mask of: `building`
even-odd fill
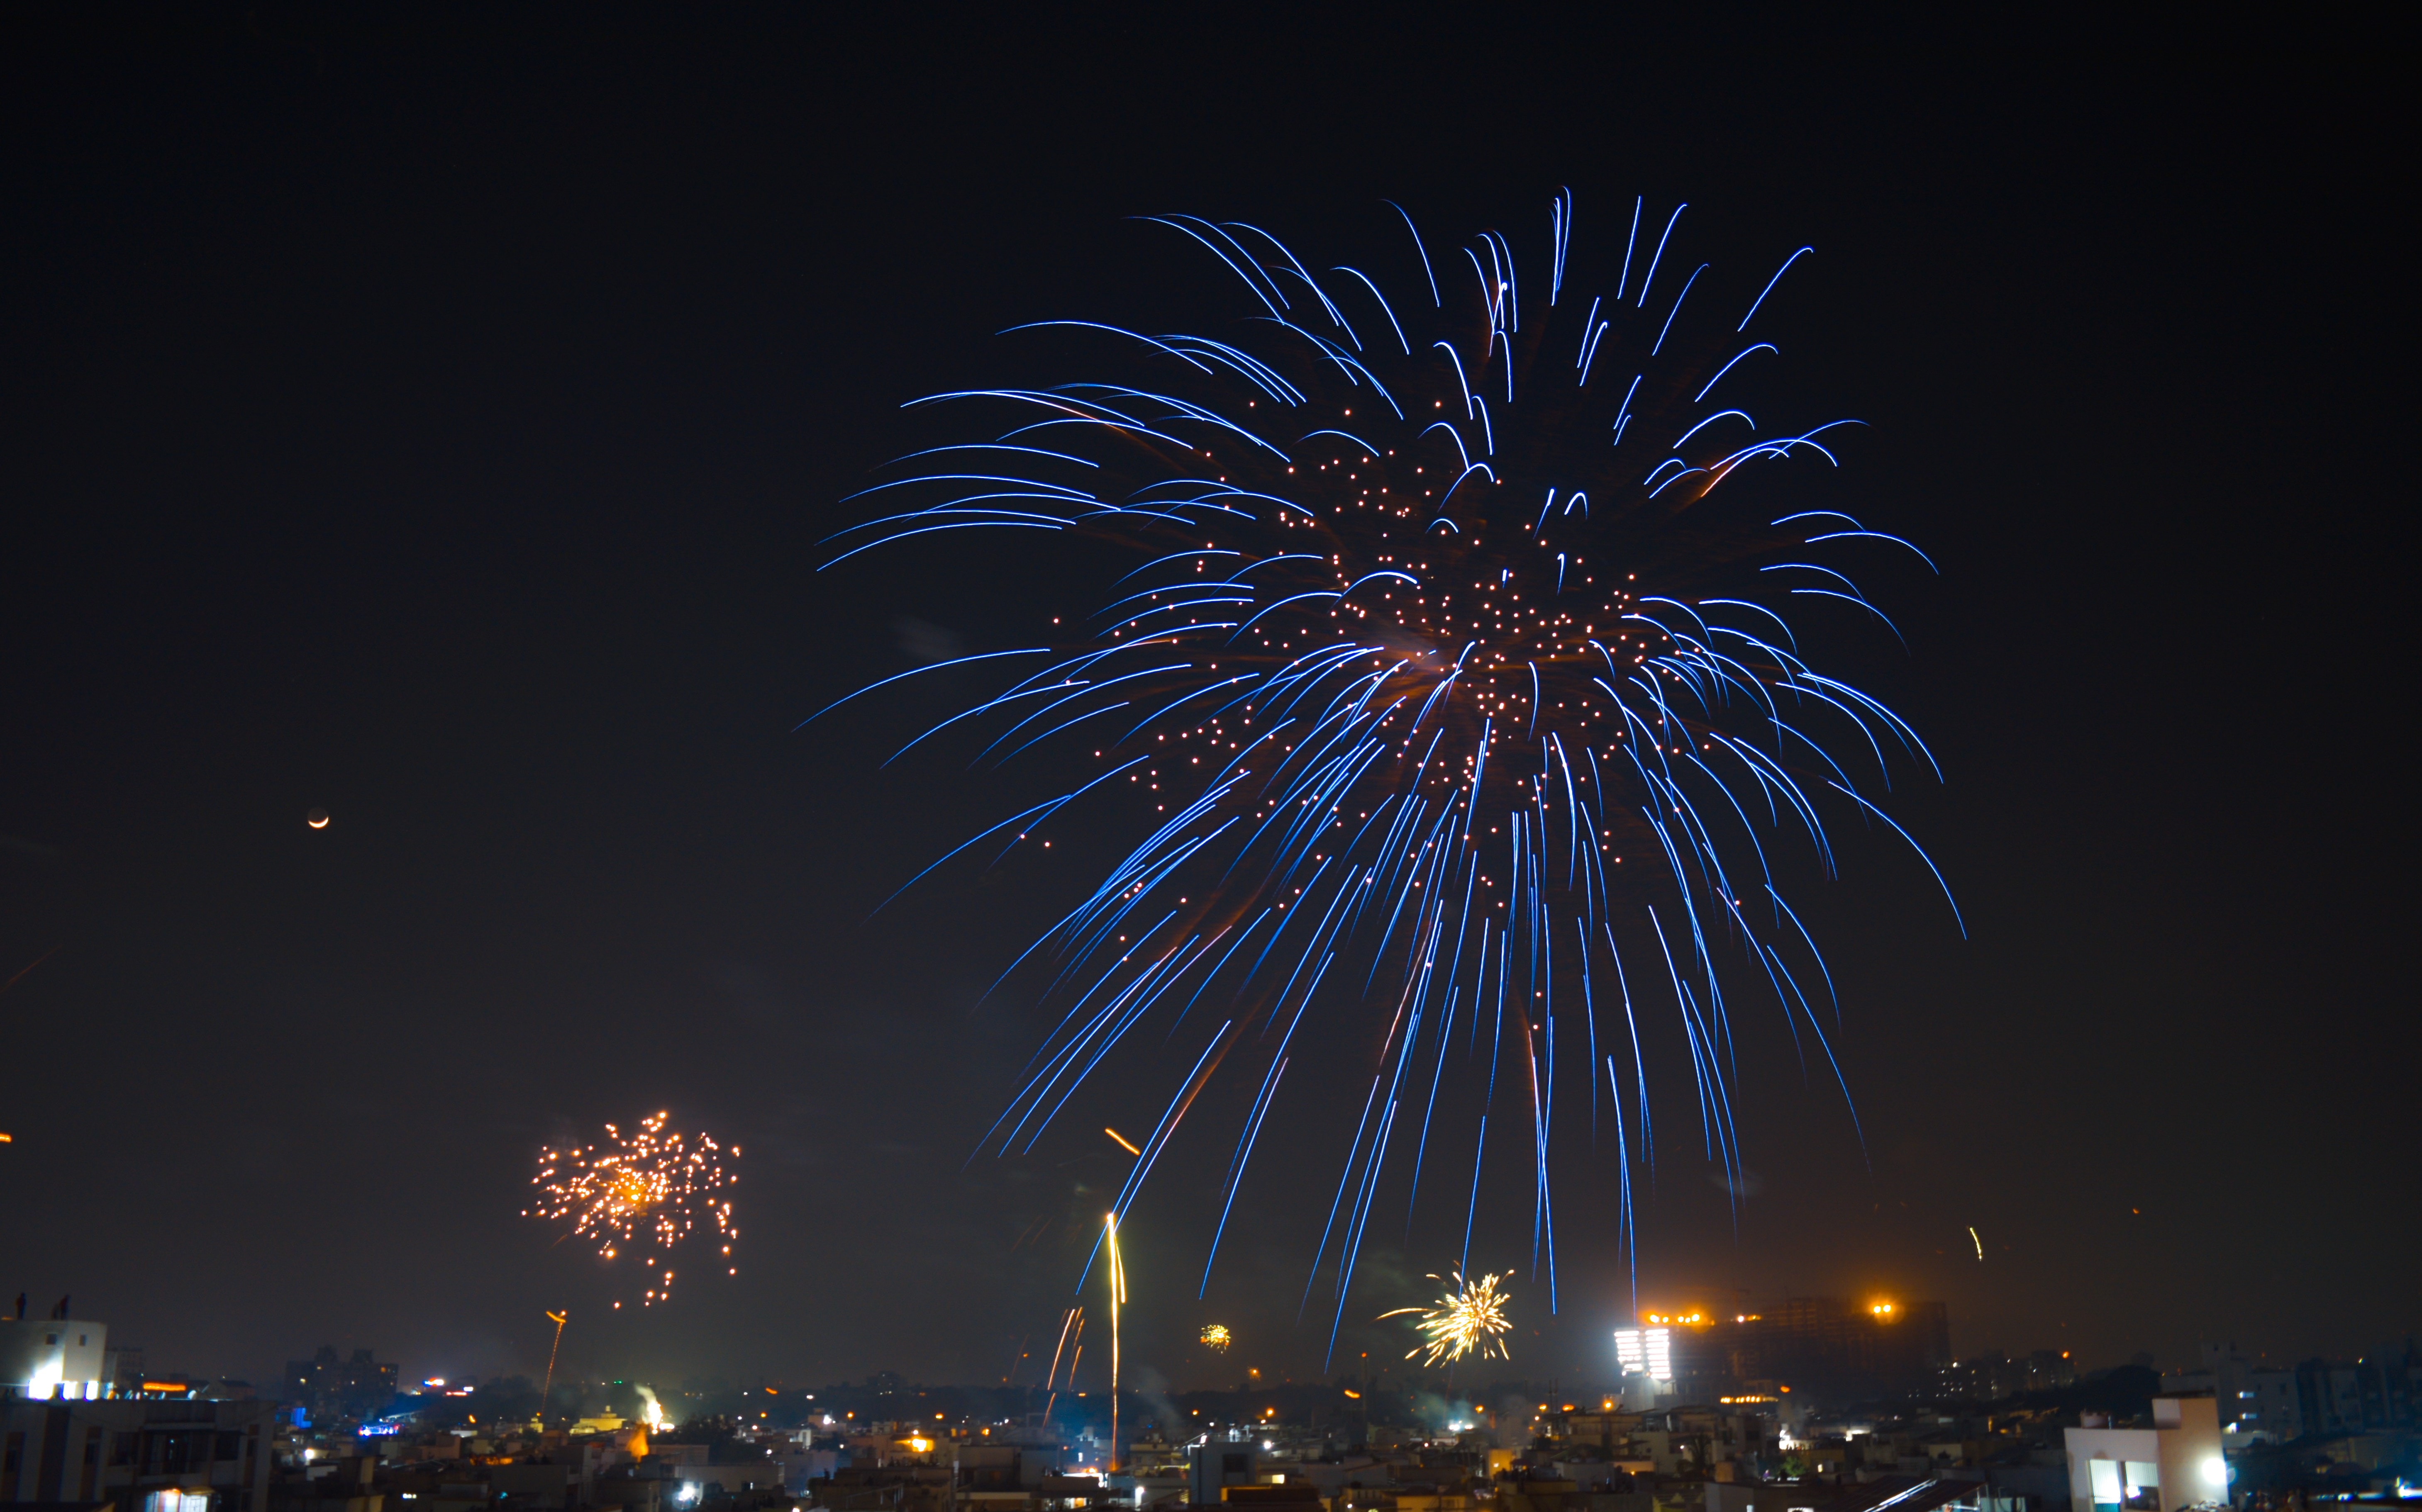
[[[106,1395],[111,1378],[108,1369],[107,1326],[101,1322],[55,1317],[48,1319],[0,1318],[0,1397],[91,1399]]]
[[[2000,1401],[2029,1393],[2052,1391],[2072,1385],[2076,1378],[2067,1351],[2038,1349],[2021,1359],[1995,1352],[1984,1353],[1944,1363],[1937,1367],[1934,1387],[1938,1398],[1981,1402]],[[2193,1390],[2193,1386],[2170,1388],[2164,1377],[2165,1389]]]
[[[103,1356],[104,1395],[133,1395],[142,1390],[148,1379],[145,1353],[143,1348],[118,1343],[112,1346]]]
[[[2258,1442],[2285,1442],[2302,1436],[2304,1428],[2295,1370],[2284,1368],[2261,1368],[2246,1371],[2237,1381],[2232,1395],[2216,1392],[2225,1440],[2232,1449]]]
[[[121,1512],[266,1512],[275,1445],[275,1407],[265,1402],[186,1400],[18,1400],[0,1402],[0,1503],[115,1502]]]
[[[1716,1325],[1700,1352],[1709,1385],[1741,1389],[1759,1381],[1792,1385],[1797,1390],[1839,1396],[1887,1395],[1924,1388],[1942,1361],[1950,1358],[1947,1309],[1941,1302],[1855,1301],[1838,1298],[1795,1298]]]
[[[334,1346],[322,1346],[310,1360],[288,1361],[278,1395],[280,1400],[307,1408],[315,1413],[338,1413],[357,1418],[374,1416],[387,1410],[398,1391],[398,1365],[374,1361],[372,1349],[355,1348],[348,1358],[340,1358]]]
[[[374,1488],[379,1460],[376,1456],[353,1456],[306,1467],[303,1475],[274,1478],[269,1500],[270,1512],[382,1512],[386,1494]]]
[[[1795,1391],[1848,1398],[1894,1395],[1931,1387],[1939,1366],[1950,1358],[1947,1311],[1942,1302],[1802,1297],[1723,1316],[1703,1309],[1644,1313],[1639,1327],[1615,1333],[1616,1365],[1627,1375],[1642,1374],[1660,1383],[1658,1395],[1688,1401]],[[1627,1382],[1627,1406],[1635,1397]]]
[[[1613,1338],[1614,1351],[1623,1384],[1622,1404],[1627,1411],[1640,1411],[1654,1408],[1659,1395],[1673,1393],[1675,1380],[1673,1341],[1675,1330],[1671,1327],[1655,1326],[1614,1331]]]
[[[2295,1367],[2293,1374],[2300,1425],[2305,1434],[2341,1434],[2371,1429],[2410,1427],[2415,1424],[2417,1387],[2422,1387],[2422,1352],[2410,1340],[2400,1348],[2383,1348],[2350,1364],[2314,1359]]]
[[[1256,1462],[1258,1456],[1252,1444],[1205,1441],[1187,1445],[1189,1504],[1198,1506],[1223,1502],[1227,1488],[1263,1484],[1263,1472]]]
[[[2302,1434],[2302,1417],[2292,1371],[2264,1370],[2257,1361],[2242,1354],[2233,1343],[2205,1342],[2199,1346],[2199,1363],[2195,1368],[2162,1372],[2162,1390],[2170,1395],[2211,1394],[2215,1401],[2225,1446],[2234,1448],[2259,1442],[2284,1442]]]
[[[2078,1512],[2169,1512],[2228,1502],[2228,1478],[2215,1398],[2204,1395],[2154,1397],[2151,1426],[2115,1427],[2100,1425],[2089,1414],[2089,1426],[2065,1429],[2071,1506]]]
[[[2413,1426],[2417,1382],[2422,1382],[2422,1351],[2410,1343],[2384,1347],[2350,1364],[2314,1358],[2293,1367],[2266,1367],[2240,1353],[2234,1345],[2204,1343],[2197,1367],[2162,1374],[2163,1391],[2174,1394],[2210,1392],[2216,1400],[2225,1443],[2232,1449],[2261,1442],[2282,1443],[2310,1435],[2330,1435]]]

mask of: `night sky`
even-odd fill
[[[1846,1005],[1841,1044],[1865,1137],[1777,1034],[1745,1049],[1740,1196],[1675,1136],[1641,1212],[1643,1304],[1866,1292],[1944,1300],[1959,1349],[2067,1348],[2090,1367],[2224,1337],[2276,1358],[2358,1351],[2420,1326],[2405,927],[2413,907],[2403,577],[2412,307],[2397,92],[2359,61],[2076,49],[2025,64],[1987,38],[1381,23],[1252,31],[1207,12],[1157,31],[1011,20],[704,30],[663,11],[504,23],[280,7],[22,10],[8,22],[0,808],[2,1291],[74,1302],[160,1367],[261,1376],[322,1342],[372,1346],[412,1376],[539,1370],[556,1307],[571,1368],[637,1375],[996,1380],[1055,1329],[1122,1155],[1095,1129],[1150,1123],[1165,1086],[1111,1084],[1026,1160],[962,1165],[1046,1020],[1030,998],[975,1000],[1032,933],[1082,895],[1085,832],[1046,865],[946,877],[869,922],[873,906],[1009,802],[952,762],[880,772],[881,756],[981,685],[923,686],[794,732],[801,718],[862,683],[945,655],[1000,647],[1094,601],[1091,581],[989,547],[813,570],[918,394],[1017,373],[999,328],[1160,299],[1182,257],[1126,218],[1174,210],[1253,221],[1313,247],[1370,239],[1396,198],[1444,245],[1492,226],[1535,250],[1556,188],[1573,187],[1582,239],[1618,236],[1632,196],[1691,201],[1697,253],[1743,269],[1812,242],[1791,291],[1793,399],[1867,419],[1840,493],[1942,565],[1888,589],[1911,653],[1861,642],[1846,662],[1926,733],[1949,779],[1894,798],[1957,887],[1969,941],[1905,851],[1849,841],[1841,885],[1804,891]],[[1169,1159],[1130,1224],[1128,1362],[1183,1385],[1321,1369],[1326,1315],[1296,1306],[1365,1070],[1338,1042],[1327,1067],[1290,1074],[1307,1133],[1268,1161],[1205,1302],[1192,1293],[1237,1107]],[[737,1278],[694,1264],[669,1307],[608,1316],[629,1278],[519,1214],[537,1146],[660,1109],[742,1148]],[[1602,1168],[1560,1186],[1561,1312],[1527,1276],[1528,1217],[1510,1205],[1472,1257],[1517,1276],[1516,1374],[1599,1380],[1630,1297]],[[1453,1244],[1378,1223],[1339,1346],[1340,1367],[1406,1347],[1373,1313],[1418,1300]],[[1240,1341],[1215,1362],[1191,1338],[1215,1318]]]

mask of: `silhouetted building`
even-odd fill
[[[2303,1434],[2332,1434],[2414,1425],[2416,1386],[2422,1383],[2422,1354],[2410,1340],[2399,1352],[2384,1349],[2349,1364],[2314,1359],[2295,1366],[2293,1375],[2300,1425]]]
[[[397,1394],[398,1365],[375,1361],[369,1348],[355,1348],[349,1358],[340,1358],[334,1346],[322,1346],[311,1360],[288,1362],[279,1395],[282,1400],[306,1407],[315,1413],[336,1412],[358,1418],[371,1416],[385,1411]]]
[[[265,1402],[120,1400],[95,1401],[11,1401],[0,1404],[0,1502],[114,1502],[125,1512],[265,1512],[275,1453],[275,1406]]]
[[[2225,1443],[2233,1449],[2257,1442],[2284,1442],[2304,1432],[2296,1373],[2287,1368],[2265,1368],[2241,1352],[2233,1343],[2204,1342],[2199,1348],[2200,1361],[2196,1367],[2162,1373],[2162,1383],[2164,1394],[2182,1395],[2209,1391],[2214,1397]]]
[[[2422,1388],[2422,1351],[2411,1341],[2383,1348],[2351,1364],[2314,1359],[2291,1367],[2265,1367],[2239,1352],[2233,1345],[2204,1343],[2198,1367],[2162,1374],[2164,1393],[2210,1392],[2217,1402],[2221,1426],[2231,1449],[2258,1442],[2283,1443],[2302,1437],[2409,1426],[2414,1423],[2417,1388]]]
[[[1795,1392],[1844,1398],[1873,1397],[1927,1391],[1935,1387],[1937,1368],[1949,1359],[1947,1312],[1942,1302],[1854,1302],[1839,1298],[1794,1298],[1732,1316],[1647,1315],[1644,1328],[1616,1334],[1618,1364],[1627,1372],[1639,1370],[1661,1380],[1670,1380],[1674,1400],[1709,1403],[1722,1397]]]
[[[1969,1356],[1942,1363],[1935,1372],[1935,1394],[1942,1399],[1984,1402],[1999,1401],[2026,1393],[2055,1390],[2074,1384],[2076,1376],[2066,1351],[2037,1350],[2021,1358],[1995,1352]]]
[[[140,1347],[117,1344],[109,1348],[103,1354],[103,1390],[107,1395],[132,1395],[141,1390],[147,1379],[145,1350]]]

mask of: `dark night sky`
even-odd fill
[[[1794,378],[1869,421],[1848,492],[1934,553],[1943,579],[1898,585],[1914,655],[1861,666],[1930,738],[1951,780],[1895,807],[1952,875],[1974,938],[1959,943],[1921,869],[1870,846],[1816,908],[1842,988],[1871,1169],[1838,1104],[1754,1054],[1739,1232],[1691,1150],[1670,1154],[1644,1222],[1643,1297],[1675,1302],[1871,1288],[1946,1300],[1960,1348],[2073,1348],[2089,1365],[2222,1335],[2273,1355],[2355,1351],[2418,1326],[2410,988],[2395,987],[2412,834],[2393,525],[2409,505],[2411,257],[2390,257],[2412,132],[2360,62],[2076,51],[2031,64],[1954,38],[1385,25],[1241,32],[1208,17],[1153,33],[928,19],[892,32],[700,30],[656,11],[507,25],[230,8],[18,12],[9,37],[0,725],[0,971],[6,1052],[0,1290],[65,1293],[164,1367],[259,1373],[323,1341],[371,1344],[416,1374],[538,1368],[547,1307],[571,1305],[576,1369],[992,1380],[1065,1302],[1071,1239],[1119,1169],[1086,1118],[1024,1165],[959,1167],[1037,1026],[1026,1004],[971,1005],[1078,872],[950,882],[869,926],[872,904],[1002,803],[1000,791],[878,775],[879,749],[929,694],[792,734],[807,711],[948,646],[999,647],[1065,603],[1004,590],[968,556],[936,573],[811,571],[908,398],[1001,361],[988,332],[1117,300],[1151,266],[1124,215],[1183,208],[1319,238],[1365,232],[1383,195],[1417,207],[1441,238],[1497,223],[1535,237],[1559,183],[1601,235],[1632,195],[1692,200],[1707,247],[1748,263],[1808,241]],[[596,1265],[515,1216],[536,1144],[662,1106],[744,1146],[742,1275],[687,1279],[670,1310],[606,1321]],[[1222,1149],[1174,1161],[1135,1223],[1133,1360],[1183,1382],[1319,1367],[1319,1329],[1291,1322],[1334,1154],[1320,1141],[1282,1161],[1207,1304],[1187,1283]],[[1521,1288],[1523,1370],[1594,1377],[1628,1296],[1605,1240],[1604,1191],[1570,1185],[1562,1315]],[[1392,1304],[1445,1254],[1379,1243],[1356,1316]],[[1187,1343],[1215,1315],[1245,1341],[1216,1366]],[[1358,1096],[1344,1063],[1316,1102]]]

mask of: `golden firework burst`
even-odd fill
[[[1467,1281],[1459,1271],[1453,1271],[1450,1290],[1430,1306],[1399,1308],[1378,1316],[1382,1318],[1413,1314],[1423,1340],[1405,1358],[1424,1355],[1424,1365],[1461,1359],[1475,1352],[1482,1358],[1511,1359],[1503,1335],[1511,1329],[1502,1282],[1511,1278],[1512,1271],[1500,1275],[1485,1273]],[[1433,1273],[1428,1279],[1447,1280]]]
[[[703,1227],[716,1237],[728,1273],[737,1273],[729,1261],[736,1235],[730,1198],[716,1196],[738,1179],[723,1168],[723,1147],[702,1131],[693,1138],[668,1129],[668,1113],[659,1111],[626,1138],[614,1124],[605,1125],[606,1141],[597,1145],[543,1149],[533,1182],[540,1194],[524,1216],[570,1224],[569,1234],[595,1243],[601,1258],[613,1260],[635,1239],[666,1254]],[[641,1300],[644,1306],[668,1298],[674,1272],[651,1253],[644,1263],[653,1273]],[[728,1153],[736,1160],[741,1151],[734,1146]]]

